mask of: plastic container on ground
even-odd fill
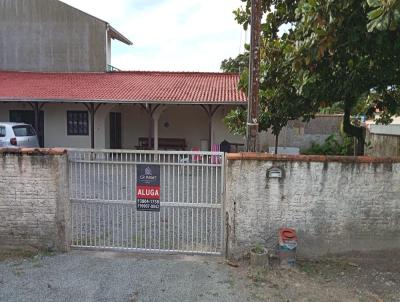
[[[297,235],[295,229],[285,228],[281,228],[279,231],[279,238],[278,255],[280,262],[281,266],[286,267],[291,267],[295,266],[296,261],[297,239]]]

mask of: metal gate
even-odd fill
[[[224,186],[224,154],[211,152],[178,152],[103,150],[80,150],[74,149],[69,151],[70,197],[71,203],[72,247],[107,249],[117,249],[158,252],[210,254],[222,254],[224,247],[224,206],[223,202]],[[138,164],[160,165],[160,212],[136,211],[136,181]]]

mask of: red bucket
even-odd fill
[[[290,228],[281,228],[279,231],[279,241],[283,243],[289,241],[296,241],[297,243],[297,235],[295,230]]]

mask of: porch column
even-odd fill
[[[212,119],[215,113],[218,109],[221,106],[219,105],[201,105],[201,106],[205,111],[208,117],[208,134],[209,148],[211,151],[212,143]]]
[[[95,130],[95,114],[99,108],[102,104],[101,103],[96,105],[96,107],[94,103],[88,103],[90,104],[84,103],[85,107],[88,109],[90,116],[91,120],[90,125],[91,123],[91,149],[94,149],[95,145],[95,138],[94,134]]]
[[[158,150],[159,129],[159,119],[161,115],[165,109],[165,106],[158,106],[152,113],[152,117],[154,122],[153,126],[154,132],[154,150]]]

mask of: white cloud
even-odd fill
[[[162,70],[197,71],[219,71],[220,62],[224,59],[238,54],[241,45],[242,28],[235,22],[232,11],[241,5],[241,0],[115,0],[111,1],[103,0],[65,0],[63,1],[86,12],[107,21],[131,40],[135,44],[131,46],[126,46],[117,41],[113,42],[112,65],[125,70]]]

